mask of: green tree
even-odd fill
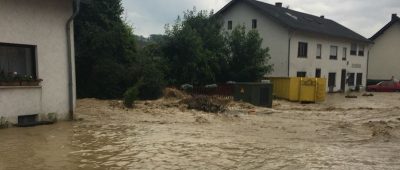
[[[170,70],[167,76],[171,84],[179,84],[188,83],[196,85],[201,85],[218,82],[222,76],[221,73],[225,71],[223,66],[227,65],[225,61],[227,50],[224,40],[223,34],[221,32],[222,25],[218,19],[213,17],[213,12],[202,11],[198,12],[195,10],[185,12],[182,20],[178,17],[176,23],[171,27],[167,26],[166,31],[165,44],[163,48],[164,53],[170,68]]]
[[[162,96],[163,90],[166,86],[165,77],[165,73],[168,69],[165,64],[165,62],[163,58],[161,49],[158,44],[150,44],[141,49],[138,53],[137,62],[133,68],[137,68],[136,72],[137,72],[139,79],[138,84],[139,94],[139,98],[145,100],[150,100],[157,99]]]
[[[259,34],[256,30],[251,30],[248,32],[246,32],[246,28],[243,26],[238,26],[230,33],[228,33],[226,41],[227,41],[229,48],[231,54],[229,58],[230,72],[229,76],[233,81],[244,82],[252,82],[262,80],[263,76],[269,73],[273,70],[273,65],[268,64],[270,57],[268,53],[269,49],[262,47],[262,39]]]
[[[120,0],[97,0],[87,4],[82,4],[82,8],[80,13],[75,20],[76,63],[77,79],[77,91],[78,97],[114,98],[119,98],[123,96],[124,91],[136,81],[134,77],[128,68],[135,60],[134,56],[136,51],[135,44],[135,40],[132,29],[122,20],[121,16],[124,11]]]

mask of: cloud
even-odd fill
[[[228,0],[145,0],[123,0],[123,4],[125,9],[127,20],[129,23],[133,25],[135,33],[136,34],[147,36],[151,34],[159,34],[164,33],[164,28],[165,24],[172,23],[176,20],[178,16],[183,14],[183,12],[189,9],[193,9],[195,7],[199,10],[218,10],[230,1]]]
[[[339,23],[355,31],[368,38],[389,22],[392,13],[396,13],[400,14],[400,0],[314,0],[261,0],[261,1],[273,4],[277,1],[283,2],[284,6],[288,6],[292,9],[303,12],[319,16],[322,15]],[[199,10],[212,10],[217,11],[230,1],[228,0],[123,0],[123,4],[125,8],[126,12],[127,21],[133,25],[136,34],[147,36],[151,34],[159,34],[164,33],[164,24],[173,23],[178,15],[182,15],[182,12],[195,7]]]

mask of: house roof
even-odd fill
[[[290,29],[316,33],[353,40],[362,42],[371,43],[371,41],[359,34],[332,20],[296,11],[286,8],[254,0],[233,0],[215,14],[219,15],[223,13],[237,2],[244,2],[248,4],[264,14],[277,22],[282,24]]]
[[[369,39],[373,41],[381,35],[388,29],[393,25],[398,22],[400,22],[400,17],[399,17],[395,14],[392,15],[392,20],[387,24],[380,30]]]

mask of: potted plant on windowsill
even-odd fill
[[[20,82],[21,86],[39,86],[40,82],[44,81],[41,79],[35,79],[31,76],[25,76],[23,77],[22,77]]]
[[[16,76],[11,76],[7,75],[4,71],[1,71],[0,74],[0,86],[20,86],[20,82],[17,78],[16,80]],[[13,74],[16,75],[16,73]]]

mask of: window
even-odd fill
[[[258,20],[254,19],[252,21],[252,28],[255,29],[257,28],[257,21]]]
[[[336,87],[336,73],[334,72],[330,73],[329,72],[328,79],[328,87]]]
[[[233,25],[232,21],[228,21],[228,30],[232,30]]]
[[[354,79],[355,81],[355,73],[350,73],[348,74],[348,78],[347,82],[349,86],[354,86],[355,82]]]
[[[16,74],[20,76],[31,76],[35,79],[37,78],[36,75],[36,67],[35,50],[35,46],[26,45],[8,44],[0,43],[0,72],[4,74],[4,76],[6,76],[12,74]]]
[[[321,69],[317,68],[315,73],[315,77],[320,78],[321,78]]]
[[[364,56],[364,48],[366,48],[362,45],[359,46],[358,56]]]
[[[299,42],[298,49],[298,57],[301,58],[307,58],[308,44],[304,42]]]
[[[343,53],[342,60],[345,61],[347,60],[347,48],[343,48]]]
[[[362,83],[363,77],[362,79],[363,75],[362,73],[357,73],[356,84],[358,86],[364,84]]]
[[[357,55],[357,44],[356,43],[352,43],[351,46],[350,55]]]
[[[322,45],[321,44],[317,44],[317,52],[316,57],[317,59],[321,59],[322,53]]]
[[[298,72],[297,73],[297,77],[306,77],[306,72],[302,71]]]
[[[338,48],[337,46],[331,46],[330,53],[330,59],[333,60],[337,60]]]

